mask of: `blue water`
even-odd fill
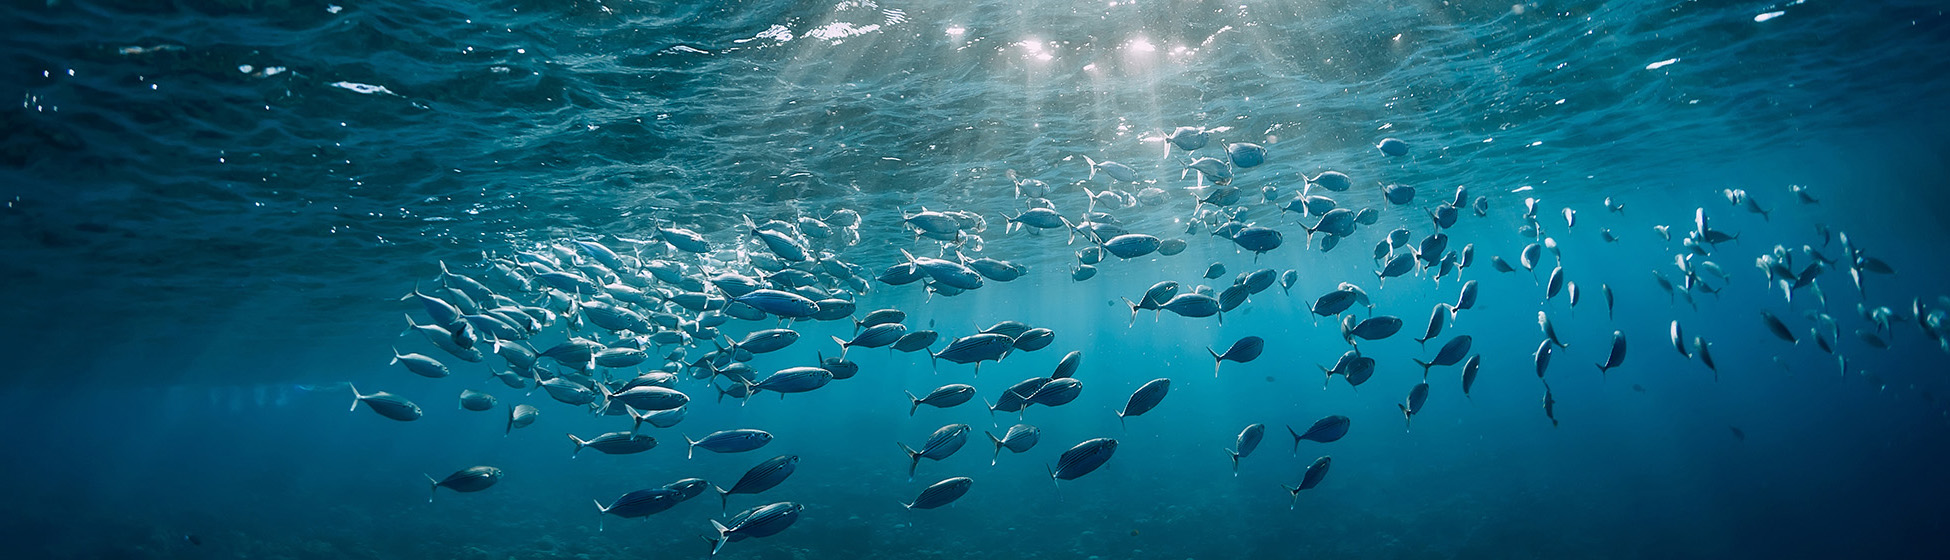
[[[714,494],[642,520],[601,519],[589,503],[695,476],[726,486],[771,455],[799,454],[800,470],[772,491],[731,497],[731,512],[784,500],[806,505],[800,520],[779,535],[727,544],[730,558],[1209,558],[1928,557],[1950,542],[1950,487],[1939,474],[1950,435],[1944,352],[1911,315],[1913,301],[1941,313],[1950,168],[1950,20],[1936,2],[1003,2],[66,2],[0,6],[0,88],[21,100],[0,110],[0,254],[7,364],[1,390],[0,553],[19,558],[372,558],[705,557]],[[756,253],[740,222],[859,211],[858,244],[814,243],[872,274],[943,247],[903,229],[900,216],[923,209],[975,211],[988,222],[961,250],[1029,265],[1029,276],[950,297],[872,282],[858,308],[898,307],[948,340],[1008,319],[1055,330],[1055,344],[975,368],[863,347],[849,352],[861,374],[809,393],[718,402],[704,382],[685,379],[689,416],[642,455],[571,454],[567,438],[629,428],[528,391],[510,389],[401,329],[401,313],[427,317],[401,294],[436,283],[440,261],[475,275],[485,260],[575,239],[649,239],[654,226],[677,224]],[[1167,197],[1111,211],[1130,231],[1189,241],[1183,254],[1101,262],[1095,279],[1070,280],[1083,240],[1002,231],[1002,217],[1025,209],[1009,177],[1048,181],[1054,208],[1075,219],[1107,183],[1082,158],[1126,162]],[[972,404],[905,415],[908,392],[968,382],[986,399],[1082,350],[1079,399],[1020,417],[1045,431],[1037,448],[986,465],[986,437],[908,477],[900,448],[958,421],[999,434],[1019,418]],[[1433,304],[1454,301],[1461,282],[1424,273],[1377,283],[1369,250],[1393,228],[1433,233],[1427,213],[1462,185],[1490,206],[1447,230],[1453,250],[1474,243],[1481,300],[1425,349],[1416,343]],[[1267,164],[1237,171],[1245,220],[1284,231],[1285,245],[1257,259],[1193,222],[1192,178],[1159,138],[1179,125],[1212,128],[1212,156],[1228,141],[1265,144]],[[1305,306],[1343,281],[1359,284],[1404,332],[1359,347],[1380,366],[1359,390],[1319,373],[1348,348],[1330,318],[1315,324]],[[1277,285],[1219,320],[1130,314],[1121,301],[1164,279],[1225,289],[1235,274],[1263,267],[1299,273],[1289,296]],[[1313,175],[1331,168],[1354,177],[1339,205],[1382,212],[1331,252],[1308,247],[1303,217],[1276,211]],[[1865,274],[1863,296],[1840,265],[1787,301],[1752,262],[1779,244],[1804,268],[1803,246],[1843,256],[1818,223],[1897,272]],[[1682,277],[1674,261],[1697,208],[1737,239],[1705,255],[1730,275],[1676,300],[1648,276]],[[1482,376],[1465,399],[1455,365],[1431,370],[1429,399],[1409,429],[1398,406],[1441,341],[1472,334]],[[750,363],[762,374],[832,356],[846,322],[795,322],[801,341]],[[1045,470],[1068,447],[1097,436],[1121,441],[1105,468],[1057,486]],[[1517,263],[1526,197],[1563,256],[1545,254],[1538,273],[1492,271],[1489,256]],[[757,452],[685,456],[683,439],[726,428],[765,428],[777,439]],[[541,408],[537,423],[504,436],[503,413],[456,410],[462,388]],[[476,465],[498,466],[507,476],[485,492],[426,497],[426,479]],[[404,424],[354,409],[348,384],[412,398],[427,414]],[[1566,342],[1547,371],[1557,424],[1546,417],[1533,362],[1543,309]],[[903,510],[929,482],[969,475],[974,488],[951,508]],[[1292,446],[1285,430],[1334,413],[1353,419],[1345,440]],[[1172,378],[1166,401],[1122,427],[1113,413],[1141,383]],[[1209,354],[1249,334],[1268,340],[1264,356],[1212,374]],[[442,358],[455,375],[427,380],[387,364],[390,347]],[[1225,450],[1247,423],[1267,424],[1265,441],[1234,477]],[[1719,376],[1668,343],[1671,321],[1710,342]],[[1333,456],[1331,474],[1295,501],[1283,490],[1318,456]],[[1560,263],[1584,300],[1544,299],[1542,275]],[[1835,355],[1814,348],[1809,313],[1828,313],[1839,328]],[[1625,365],[1601,377],[1595,370],[1615,329],[1631,341]],[[1853,333],[1878,330],[1857,307],[1897,314],[1875,349]],[[1758,310],[1780,315],[1802,340],[1791,345],[1768,334]],[[1383,202],[1376,182],[1416,186],[1410,206]],[[1744,188],[1769,216],[1729,204],[1722,190]],[[1386,136],[1408,141],[1410,154],[1392,159],[1374,148]],[[733,321],[721,328],[732,339],[778,323]],[[566,338],[560,322],[532,339],[542,349]],[[1616,291],[1616,315],[1607,317],[1598,285]],[[1819,204],[1797,203],[1788,185],[1806,185]],[[735,252],[711,256],[749,273]]]

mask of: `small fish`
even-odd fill
[[[1348,416],[1336,415],[1330,415],[1314,422],[1306,432],[1296,432],[1290,424],[1287,427],[1294,440],[1294,453],[1296,456],[1299,444],[1303,440],[1321,443],[1332,443],[1344,437],[1348,432],[1351,426],[1351,420]]]
[[[1411,360],[1424,368],[1424,376],[1426,380],[1429,369],[1434,366],[1443,366],[1454,365],[1466,357],[1472,345],[1472,337],[1468,335],[1460,335],[1453,338],[1442,346],[1435,357],[1427,362],[1416,359]]]
[[[1049,469],[1052,480],[1071,480],[1090,473],[1100,467],[1112,457],[1118,445],[1117,440],[1109,438],[1097,438],[1082,442],[1062,454],[1054,467]]]
[[[1732,435],[1737,441],[1744,442],[1746,437],[1744,431],[1737,427],[1729,426]]]
[[[1404,416],[1405,424],[1412,425],[1412,417],[1420,412],[1427,398],[1429,390],[1429,384],[1424,380],[1413,387],[1404,403],[1397,404]]]
[[[1120,420],[1120,424],[1124,423],[1125,418],[1144,414],[1155,408],[1165,397],[1168,393],[1170,388],[1170,380],[1166,378],[1158,378],[1145,383],[1129,397],[1125,406],[1116,413]]]
[[[1008,449],[1015,453],[1027,452],[1040,441],[1041,430],[1037,427],[1025,424],[1018,424],[1011,427],[1002,437],[998,438],[991,433],[985,432],[995,445],[995,450],[991,465],[995,465],[1002,449]]]
[[[1470,398],[1470,391],[1477,379],[1481,361],[1480,354],[1471,356],[1464,363],[1461,374],[1462,388],[1464,394],[1466,398]]]
[[[1296,508],[1298,496],[1301,491],[1314,488],[1321,482],[1331,466],[1331,457],[1323,456],[1311,463],[1304,473],[1302,481],[1297,486],[1281,486],[1293,496],[1293,501],[1290,505],[1290,509]]]
[[[476,466],[458,471],[440,480],[435,480],[429,475],[425,475],[430,484],[429,504],[433,501],[433,495],[439,488],[444,487],[457,492],[469,493],[481,491],[493,486],[500,480],[503,474],[501,469],[490,466]]]
[[[1695,353],[1704,365],[1714,372],[1714,376],[1716,383],[1718,380],[1718,373],[1709,351],[1709,344],[1700,337],[1695,336],[1693,342]]]
[[[908,509],[931,509],[950,504],[965,495],[972,485],[972,479],[967,477],[952,477],[938,482],[928,487],[910,503],[902,504]]]
[[[1606,374],[1608,370],[1622,365],[1625,358],[1627,346],[1626,338],[1622,331],[1614,331],[1610,351],[1607,358],[1604,362],[1596,364],[1602,375]]]
[[[762,462],[752,467],[729,489],[712,487],[721,496],[721,509],[728,508],[729,494],[757,494],[775,487],[793,474],[801,460],[797,455],[781,455]]]
[[[1771,332],[1777,337],[1792,344],[1798,343],[1797,339],[1791,331],[1780,318],[1769,311],[1764,309],[1760,311],[1763,321]]]
[[[1537,376],[1541,379],[1545,376],[1554,348],[1549,340],[1545,340],[1540,343],[1538,348],[1533,354]]]
[[[939,408],[949,408],[963,404],[972,399],[976,392],[975,387],[965,384],[948,384],[935,389],[924,397],[917,397],[911,393],[907,393],[912,402],[910,409],[910,416],[914,415],[920,405],[925,404]]]
[[[349,410],[356,411],[359,404],[363,403],[376,413],[387,418],[399,421],[413,421],[419,419],[423,413],[421,408],[416,404],[400,396],[382,391],[369,394],[360,393],[356,388],[348,383],[347,387],[355,394],[355,401]]]
[[[1265,424],[1255,423],[1246,427],[1238,434],[1235,448],[1226,450],[1233,463],[1234,475],[1237,477],[1240,460],[1253,452],[1264,437]]]
[[[695,450],[699,448],[718,453],[739,453],[757,449],[772,441],[773,435],[762,430],[752,429],[734,429],[715,432],[697,440],[691,440],[686,436],[685,438],[688,444],[687,459],[693,457]]]
[[[1547,417],[1551,420],[1553,427],[1557,427],[1559,423],[1554,414],[1554,407],[1557,401],[1554,399],[1554,395],[1546,381],[1544,385],[1546,392],[1543,398],[1543,408],[1546,413]]]
[[[1208,347],[1208,351],[1215,361],[1214,376],[1218,378],[1219,368],[1221,363],[1228,360],[1240,363],[1250,362],[1260,356],[1264,349],[1264,339],[1256,336],[1247,336],[1237,341],[1223,354],[1214,351]]]
[[[897,442],[910,458],[909,479],[912,480],[913,474],[921,459],[925,458],[938,461],[948,458],[965,445],[970,427],[966,424],[950,424],[937,429],[924,443],[919,451]]]

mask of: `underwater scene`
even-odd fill
[[[0,83],[17,102],[0,108],[0,252],[7,374],[0,384],[0,557],[64,559],[658,559],[1939,558],[1950,542],[1950,142],[1950,4],[1929,1],[1003,0],[488,0],[29,0],[1,5]]]

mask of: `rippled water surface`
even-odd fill
[[[1378,2],[1346,0],[1198,2],[393,2],[61,0],[0,6],[0,87],[20,101],[0,108],[0,277],[7,278],[4,491],[14,497],[0,532],[10,556],[116,558],[704,557],[712,494],[643,520],[598,519],[588,503],[694,476],[725,485],[773,454],[801,455],[801,469],[776,490],[732,497],[729,512],[782,500],[805,504],[801,520],[779,535],[728,544],[723,556],[764,558],[892,557],[1215,558],[1917,557],[1945,545],[1946,351],[1929,321],[1949,310],[1943,210],[1950,207],[1950,21],[1939,2]],[[563,431],[586,437],[630,426],[485,377],[506,361],[461,362],[401,327],[430,317],[402,294],[439,285],[441,266],[480,278],[522,252],[579,254],[572,240],[599,240],[632,260],[751,274],[777,260],[743,223],[834,217],[855,210],[859,225],[805,240],[825,262],[859,264],[858,283],[808,266],[865,311],[894,306],[947,342],[1007,319],[1055,330],[1054,345],[975,368],[877,348],[849,350],[861,373],[813,392],[739,402],[680,372],[689,415],[642,455],[568,454]],[[1020,415],[1045,431],[1039,447],[980,465],[987,437],[907,480],[902,451],[949,422],[1001,433],[1019,418],[976,408],[1074,349],[1086,355],[1077,401]],[[1099,210],[1131,232],[1187,241],[1184,253],[1099,262],[1095,278],[1072,280],[1088,238],[1005,228],[1037,196],[1074,222]],[[1316,383],[1350,343],[1308,307],[1345,281],[1363,288],[1375,306],[1349,312],[1402,317],[1402,334],[1358,345],[1379,366],[1368,384]],[[1461,188],[1487,205],[1445,229],[1451,251],[1473,244],[1473,264],[1437,279],[1438,267],[1380,281],[1371,249],[1397,227],[1413,233],[1402,255],[1436,230],[1429,214]],[[1217,319],[1131,313],[1126,304],[1163,279],[1221,290],[1259,267],[1296,275]],[[957,295],[872,280],[907,252],[1020,262],[1028,274]],[[1408,428],[1398,407],[1441,342],[1471,334],[1481,376],[1465,397],[1454,365],[1430,370],[1430,398]],[[1237,203],[1199,204],[1214,189],[1186,164],[1239,141],[1266,146],[1265,165],[1234,168]],[[1381,213],[1327,253],[1314,216],[1279,210],[1302,191]],[[847,321],[799,321],[800,342],[749,362],[761,375],[836,355]],[[1122,442],[1103,470],[1055,486],[1045,470],[1069,446],[1099,436]],[[761,451],[684,458],[684,438],[742,426],[778,436]],[[422,502],[423,478],[488,464],[508,473],[494,489]],[[1258,256],[1213,233],[1220,208],[1284,234],[1283,246]],[[462,388],[541,408],[537,424],[505,435],[505,413],[454,410]],[[402,424],[355,408],[348,384],[414,399],[426,417]],[[954,244],[918,237],[902,219],[926,209],[973,216]],[[977,481],[953,508],[903,510],[924,485],[953,475]],[[980,400],[902,416],[908,397],[946,383],[974,384]],[[1424,348],[1429,309],[1474,280],[1481,296]],[[1114,413],[1141,383],[1163,376],[1174,386],[1159,409],[1121,424]],[[1285,430],[1334,413],[1353,419],[1345,441],[1293,445]],[[568,309],[528,341],[539,351],[577,335],[613,345],[619,335],[588,324],[570,332]],[[1207,377],[1211,355],[1246,335],[1265,337],[1265,356]],[[780,321],[729,321],[717,341],[689,337],[683,363]],[[428,380],[387,363],[390,348],[438,357],[454,375]],[[698,257],[657,242],[656,227],[693,228],[719,249]],[[1233,473],[1224,451],[1248,423],[1267,425],[1265,444]],[[1533,380],[1541,310],[1563,340],[1541,384]],[[1316,457],[1332,453],[1332,474],[1296,499],[1284,491]],[[1714,370],[1670,343],[1673,321],[1710,347]],[[1189,154],[1163,140],[1176,127],[1204,128],[1212,143]],[[1735,240],[1689,249],[1697,212]],[[1624,366],[1597,376],[1615,330],[1631,340]],[[1537,270],[1494,271],[1548,236]],[[1141,181],[1117,184],[1088,162],[1128,163]],[[1789,261],[1801,288],[1754,264],[1762,255]],[[1328,169],[1353,177],[1345,193],[1306,185]],[[1542,298],[1556,266],[1582,293]],[[698,313],[649,300],[627,306],[696,320]],[[1415,187],[1406,206],[1384,200],[1381,183]],[[495,287],[523,305],[547,305],[543,292]],[[1796,342],[1771,334],[1758,310],[1780,316]],[[1383,137],[1408,143],[1401,157],[1376,149]]]

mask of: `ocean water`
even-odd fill
[[[0,109],[0,244],[7,374],[0,386],[0,550],[8,558],[680,558],[710,556],[711,520],[777,501],[805,506],[789,529],[724,546],[724,558],[1478,558],[1935,557],[1950,540],[1950,486],[1940,474],[1950,436],[1944,317],[1950,161],[1950,23],[1940,2],[1354,1],[1236,2],[394,2],[64,1],[6,3],[0,85],[21,102]],[[399,329],[429,316],[403,294],[440,285],[441,264],[483,280],[491,263],[598,240],[632,259],[746,273],[775,259],[742,222],[831,217],[858,211],[858,227],[809,243],[830,261],[860,265],[865,291],[823,272],[822,283],[867,310],[896,307],[947,343],[1007,319],[1055,331],[1054,344],[979,367],[867,347],[847,352],[860,373],[807,393],[723,399],[687,365],[718,348],[697,338],[672,368],[659,358],[597,378],[669,368],[692,400],[677,427],[641,429],[660,443],[642,454],[576,453],[568,440],[631,426],[491,379],[502,358],[468,364]],[[1004,230],[1036,193],[1073,222],[1099,210],[1131,232],[1188,242],[1182,254],[1105,259],[1092,279],[1071,279],[1088,238]],[[774,455],[799,455],[799,469],[777,487],[712,509],[713,491],[641,520],[601,516],[590,503],[696,476],[723,486]],[[1238,221],[1279,229],[1284,245],[1258,256],[1214,234],[1213,182],[1183,167],[1236,141],[1264,145],[1265,164],[1233,169]],[[1026,265],[1026,276],[952,296],[871,280],[904,256],[989,257]],[[1372,300],[1348,314],[1400,316],[1402,333],[1357,345],[1377,369],[1359,388],[1321,373],[1350,348],[1333,316],[1316,320],[1308,306],[1349,281]],[[1126,307],[1159,280],[1226,290],[1237,274],[1263,268],[1296,274],[1219,317],[1193,318]],[[786,325],[802,339],[748,362],[761,375],[836,355],[851,321],[732,320],[716,342]],[[999,435],[1018,421],[1044,430],[1038,446],[985,464],[986,436],[907,477],[906,446],[954,422]],[[1435,268],[1380,282],[1371,249],[1397,227],[1412,233],[1401,254],[1438,229],[1476,262],[1438,279]],[[993,415],[983,407],[1021,379],[1047,375],[1066,352],[1083,353],[1075,402]],[[1326,253],[1314,217],[1278,210],[1302,191],[1380,213]],[[1481,372],[1465,397],[1457,365],[1431,368],[1427,401],[1408,423],[1400,407],[1437,347],[1470,334]],[[764,429],[776,439],[754,452],[686,456],[685,439],[732,427]],[[1098,436],[1120,442],[1102,469],[1058,484],[1048,471],[1067,448]],[[923,209],[979,215],[956,244],[917,237],[902,219]],[[481,493],[427,492],[427,479],[482,464],[506,474]],[[1478,282],[1480,298],[1428,345],[1416,344],[1436,303],[1455,303],[1464,281]],[[525,341],[540,351],[576,335],[613,345],[624,337],[563,316]],[[425,417],[401,423],[354,404],[353,387],[411,398]],[[966,497],[933,511],[902,508],[930,483],[958,475],[975,480]],[[980,399],[908,415],[907,395],[967,382]],[[1332,414],[1352,419],[1344,440],[1295,444],[1286,432]],[[1835,264],[1789,291],[1755,259],[1779,253],[1800,277],[1819,254]],[[657,226],[696,229],[720,250],[689,256],[654,240]],[[1173,381],[1156,410],[1118,421],[1130,393],[1155,377]],[[1440,229],[1429,214],[1462,187],[1488,206]],[[453,375],[426,379],[388,362],[392,348],[445,361]],[[1248,335],[1266,340],[1262,357],[1213,369],[1210,354]],[[1226,451],[1247,424],[1265,424],[1266,440],[1234,470]],[[1708,343],[1716,371],[1672,348],[1672,322]],[[1539,311],[1566,345],[1538,382]],[[1189,154],[1162,140],[1177,127],[1205,128],[1211,143]],[[503,405],[485,413],[456,408],[463,388],[492,393]],[[1687,248],[1697,214],[1733,241]],[[1141,183],[1114,183],[1083,159],[1130,164]],[[1494,271],[1549,237],[1537,270]],[[1553,267],[1578,286],[1580,302],[1544,294]],[[1334,459],[1317,488],[1287,493],[1320,456]],[[1614,330],[1630,340],[1623,365],[1599,375]],[[1352,190],[1332,192],[1307,180],[1331,169],[1351,176]],[[539,407],[534,425],[507,431],[508,404]],[[1408,205],[1384,201],[1379,183],[1415,187]],[[1760,311],[1779,316],[1798,342],[1771,335]],[[495,288],[523,304],[548,300],[542,292]],[[1376,149],[1384,137],[1408,143],[1401,157]],[[1729,200],[1742,190],[1766,215]]]

